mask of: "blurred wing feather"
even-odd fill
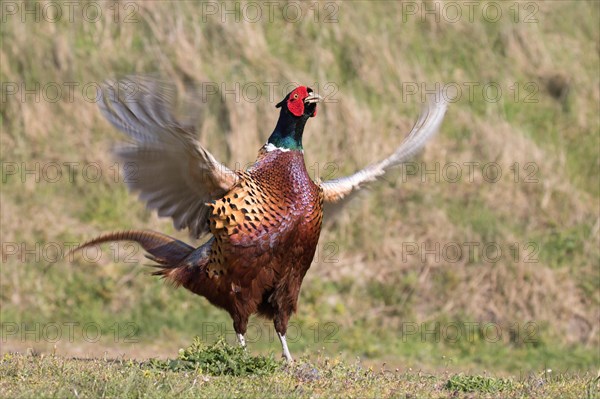
[[[176,100],[174,88],[153,79],[138,77],[132,77],[116,82],[106,82],[98,98],[100,108],[103,114],[114,126],[128,135],[132,142],[115,147],[115,152],[125,176],[125,181],[131,191],[140,191],[140,199],[146,202],[148,208],[157,210],[159,216],[172,217],[176,229],[189,229],[191,235],[197,238],[208,231],[208,220],[209,211],[205,204],[222,196],[236,184],[239,178],[237,174],[216,160],[196,139],[194,127],[179,122],[173,115]]]
[[[430,103],[422,113],[420,117],[407,136],[393,154],[379,162],[373,164],[349,176],[325,181],[320,184],[323,190],[325,202],[337,202],[347,197],[361,188],[366,183],[374,181],[385,173],[391,168],[405,162],[423,148],[427,141],[433,137],[440,126],[447,108],[447,102],[441,101],[440,102]]]

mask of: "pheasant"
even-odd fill
[[[240,344],[245,347],[245,335],[250,315],[257,314],[272,320],[286,360],[291,363],[292,358],[286,342],[286,332],[290,316],[296,311],[301,283],[313,260],[321,229],[324,205],[340,204],[354,192],[417,152],[438,131],[448,104],[440,101],[429,106],[400,146],[388,157],[349,176],[317,183],[309,177],[303,158],[302,136],[307,121],[317,114],[317,105],[323,99],[309,87],[298,86],[275,106],[281,109],[277,123],[266,144],[260,148],[255,163],[245,170],[232,171],[213,157],[197,140],[194,126],[174,116],[175,99],[171,92],[164,90],[157,81],[139,78],[127,78],[117,82],[107,82],[99,96],[99,105],[104,116],[117,128],[127,134],[132,142],[116,149],[116,157],[123,162],[133,162],[137,167],[136,177],[127,182],[129,189],[137,191],[150,209],[157,210],[159,216],[172,217],[176,230],[188,229],[192,237],[198,238],[208,233],[208,241],[196,248],[169,236],[153,231],[135,230],[109,233],[83,243],[76,250],[111,241],[133,241],[143,247],[158,269],[153,274],[206,298],[210,303],[227,311],[230,315]],[[136,87],[135,93],[124,99],[119,93],[131,92],[130,87]]]

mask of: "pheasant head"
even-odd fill
[[[299,86],[289,93],[276,107],[281,109],[279,119],[274,131],[269,138],[268,143],[280,148],[290,150],[302,150],[302,137],[305,125],[308,119],[315,116],[317,112],[317,103],[321,101],[322,97],[315,93],[311,88],[303,86]]]

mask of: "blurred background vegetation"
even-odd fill
[[[353,200],[323,231],[316,259],[303,284],[298,313],[291,322],[301,334],[291,342],[291,353],[311,355],[319,351],[406,368],[494,370],[500,372],[597,369],[598,365],[600,303],[599,198],[599,5],[596,1],[483,2],[471,9],[461,2],[416,1],[288,2],[281,0],[271,6],[255,2],[216,3],[168,2],[76,3],[72,22],[65,5],[58,19],[46,2],[17,3],[17,13],[3,5],[1,64],[2,255],[1,284],[2,352],[27,348],[73,355],[110,353],[143,358],[156,355],[173,356],[197,334],[214,340],[224,329],[234,341],[229,316],[188,292],[177,290],[150,276],[140,249],[124,246],[103,248],[100,262],[59,261],[48,267],[57,245],[82,241],[106,231],[134,228],[154,229],[190,241],[185,232],[175,232],[170,221],[148,212],[117,176],[109,148],[123,137],[104,120],[93,100],[95,84],[122,75],[152,73],[182,85],[216,84],[217,93],[197,104],[201,142],[230,167],[252,161],[274,126],[278,113],[274,106],[295,82],[311,85],[329,98],[306,128],[304,143],[307,166],[315,176],[344,175],[380,158],[398,144],[417,116],[427,91],[438,82],[460,91],[450,107],[440,133],[412,165],[420,170],[413,175],[401,169]],[[280,351],[269,324],[253,320],[261,338],[249,345],[252,352]],[[469,256],[465,243],[500,245],[502,256]],[[103,329],[99,342],[86,342],[80,328],[89,322]],[[493,162],[502,173],[494,183],[486,179],[481,165]],[[44,327],[57,322],[63,336],[56,344],[44,338],[55,337]],[[459,164],[463,177],[453,182],[453,169],[444,175],[444,165]],[[442,251],[449,244],[464,249],[460,257]],[[66,323],[76,323],[73,343],[68,340]],[[63,176],[54,181],[54,164],[61,165]],[[439,177],[422,173],[424,168],[433,170],[438,162]],[[50,13],[35,19],[35,6]],[[457,18],[451,4],[458,4],[463,15]],[[438,243],[437,257],[426,253]],[[469,162],[477,162],[469,179]],[[23,14],[23,6],[34,10],[34,14]],[[124,261],[133,252],[133,264]],[[75,172],[68,178],[71,161]]]

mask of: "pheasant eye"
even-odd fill
[[[298,98],[298,94],[296,92],[293,96],[293,99],[297,99]]]

